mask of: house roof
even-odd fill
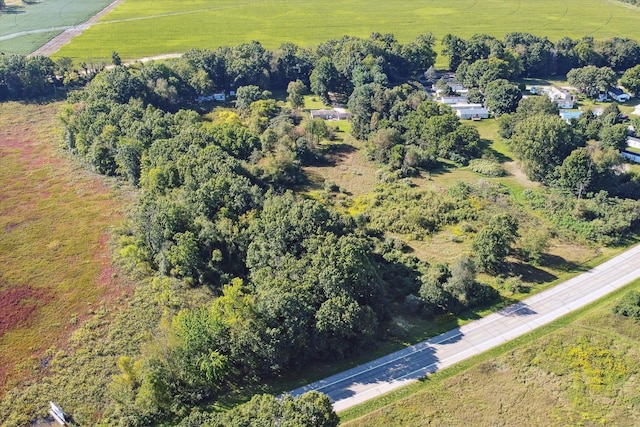
[[[487,108],[482,107],[478,108],[467,108],[456,111],[458,115],[463,115],[461,114],[470,115],[488,115],[489,113]]]
[[[609,93],[615,96],[619,96],[625,94],[620,88],[614,87],[612,87],[608,89],[608,91]]]

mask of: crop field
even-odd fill
[[[639,347],[640,332],[636,321],[613,314],[612,307],[631,289],[640,290],[640,282],[636,282],[605,299],[515,341],[434,375],[423,381],[346,411],[341,416],[345,426],[484,425],[514,425],[529,426],[552,425],[574,426],[595,425],[636,425],[640,416]]]
[[[56,147],[59,138],[56,118],[58,103],[40,105],[36,104],[0,103],[0,395],[26,377],[35,380],[48,364],[51,349],[59,348],[70,332],[99,307],[101,303],[119,295],[124,289],[114,274],[107,245],[109,227],[121,220],[121,211],[104,180],[90,174],[61,155]]]
[[[11,0],[5,0],[7,8],[0,12],[0,52],[16,54],[27,54],[33,51],[70,26],[82,23],[109,4],[113,0],[45,0],[22,2]]]
[[[208,48],[257,40],[270,49],[288,41],[310,48],[331,38],[338,38],[344,35],[367,37],[371,32],[392,33],[402,42],[408,42],[421,33],[432,32],[438,39],[449,32],[466,38],[478,32],[500,37],[509,32],[522,31],[548,37],[555,41],[564,36],[579,38],[586,35],[601,39],[613,36],[640,38],[640,9],[611,0],[540,0],[536,1],[474,0],[402,0],[394,1],[372,0],[305,2],[297,0],[191,0],[187,2],[164,0],[127,0],[93,26],[60,50],[55,57],[66,56],[79,60],[96,59],[108,60],[115,49],[124,60],[175,52],[183,52],[193,47]]]

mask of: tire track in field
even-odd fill
[[[559,22],[568,15],[568,5],[567,0],[566,0],[563,2],[565,7],[564,11],[560,17],[558,18],[558,22]],[[551,22],[541,26],[541,28],[546,28],[550,26],[551,24]]]
[[[512,16],[519,12],[522,6],[522,1],[519,1],[516,9],[513,11],[502,16]]]
[[[610,14],[608,20],[602,25],[591,32],[587,33],[587,35],[592,35],[598,31],[609,25],[612,20],[613,20],[614,16],[614,14],[613,9],[610,4],[608,4],[603,0],[601,2],[601,3],[606,4],[610,12]]]

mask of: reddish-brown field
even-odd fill
[[[45,352],[61,348],[72,330],[101,305],[126,290],[112,268],[107,244],[110,226],[117,224],[122,216],[110,186],[104,179],[86,172],[72,161],[59,147],[59,136],[56,115],[60,103],[34,104],[4,103],[0,105],[0,396],[13,386],[27,379],[37,378],[47,366]]]

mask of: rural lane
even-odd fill
[[[492,314],[386,356],[289,392],[293,396],[314,390],[327,394],[334,403],[334,410],[340,411],[395,389],[511,340],[557,319],[606,295],[640,277],[640,244],[592,269],[560,284]]]

